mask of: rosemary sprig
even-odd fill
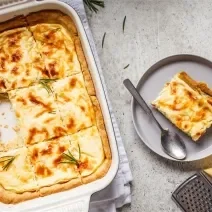
[[[80,146],[78,144],[78,148],[79,158],[77,159],[75,158],[72,153],[68,150],[68,153],[64,153],[62,154],[63,158],[62,158],[63,160],[59,163],[70,163],[75,164],[78,168],[80,164],[81,152]]]
[[[105,32],[102,39],[102,49],[104,47],[104,43],[106,34],[106,32]]]
[[[7,171],[10,166],[15,159],[17,155],[15,156],[5,156],[0,158],[0,163],[5,163],[2,167],[2,169]]]
[[[48,94],[53,93],[53,92],[48,84],[43,82],[40,82],[40,83],[43,87],[44,88],[45,88],[48,93]]]
[[[53,95],[53,92],[51,88],[48,84],[50,82],[52,82],[58,79],[40,79],[39,82],[46,90],[48,93],[48,94],[52,93]]]
[[[104,6],[104,1],[102,0],[84,0],[84,2],[89,9],[93,12],[93,10],[96,14],[98,12],[98,8],[96,7],[100,7],[104,8],[105,4]]]
[[[125,66],[124,69],[126,69],[131,65],[129,64]]]
[[[39,82],[46,82],[44,83],[53,82],[59,79],[55,78],[55,79],[44,78],[41,78],[40,80],[39,78]]]
[[[56,111],[54,110],[52,111],[47,112],[51,114],[56,114]]]
[[[7,93],[0,93],[0,99],[9,99],[9,97]]]
[[[123,22],[123,32],[124,34],[126,20],[126,16],[125,15]]]

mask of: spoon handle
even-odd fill
[[[140,94],[139,94],[137,90],[129,79],[125,79],[123,82],[125,86],[135,99],[145,112],[150,116],[151,116],[158,126],[163,133],[165,131],[157,120],[154,116],[152,112],[147,104]]]

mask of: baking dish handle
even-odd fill
[[[89,209],[90,195],[86,195],[88,196],[83,196],[76,199],[73,199],[62,204],[57,205],[56,207],[54,206],[51,208],[47,208],[49,209],[42,211],[45,212],[88,212]]]

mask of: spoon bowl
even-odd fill
[[[184,143],[179,135],[175,133],[168,130],[164,130],[161,134],[161,144],[165,152],[170,156],[179,160],[184,160],[186,157],[186,148]]]

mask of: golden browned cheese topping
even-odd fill
[[[84,169],[88,169],[88,168],[90,165],[88,159],[84,160],[84,161],[79,163],[79,168],[78,166],[79,171],[82,171]]]
[[[0,72],[4,72],[2,73],[6,72],[5,66],[6,62],[6,58],[4,57],[0,57]],[[1,48],[0,51],[2,50]]]
[[[62,155],[59,156],[55,159],[54,159],[53,163],[54,167],[57,167],[58,163],[59,165],[62,159]]]
[[[54,63],[49,63],[48,66],[48,71],[50,74],[50,76],[54,77],[58,75],[58,71],[56,69],[56,62],[52,62]]]
[[[0,79],[0,88],[5,88],[6,90],[6,86],[5,83],[3,79]]]
[[[38,176],[47,177],[51,176],[53,174],[51,170],[49,168],[42,164],[38,164],[36,167],[36,173]]]
[[[49,134],[47,130],[48,129],[42,128],[40,129],[42,130],[40,130],[35,127],[33,127],[29,129],[29,133],[26,143],[28,144],[33,143],[33,138],[38,134],[44,134],[46,139],[48,138]]]
[[[19,62],[21,60],[22,54],[20,51],[21,50],[17,50],[16,52],[12,54],[11,58],[11,62]]]
[[[75,122],[73,118],[69,118],[69,122],[67,124],[68,129],[70,129],[70,130],[74,128],[75,126]]]
[[[52,109],[51,104],[50,103],[46,104],[43,102],[42,101],[39,97],[35,96],[31,93],[30,93],[28,97],[31,102],[35,104],[39,105],[45,108],[49,111],[53,110]]]
[[[85,111],[86,110],[84,106],[80,106],[80,108],[84,113]]]
[[[43,155],[49,155],[53,153],[53,147],[51,143],[49,143],[48,145],[47,143],[47,148],[41,150],[40,154]]]
[[[27,103],[25,99],[19,96],[19,97],[16,98],[17,103],[18,102],[20,102],[24,105],[27,105]]]
[[[64,152],[65,152],[66,148],[67,147],[63,146],[59,145],[58,149],[58,153],[61,154]]]
[[[76,86],[77,79],[76,78],[72,78],[70,81],[70,87],[73,88]]]
[[[38,159],[39,151],[37,148],[33,148],[33,149],[31,157],[32,161],[34,162]]]
[[[18,69],[18,67],[14,67],[11,71],[12,74],[14,75],[18,75],[19,74]],[[25,79],[23,79],[22,78],[22,82],[26,82],[24,81],[23,80]]]
[[[55,137],[58,137],[63,135],[67,132],[66,131],[63,127],[54,127],[53,132],[54,130]]]

